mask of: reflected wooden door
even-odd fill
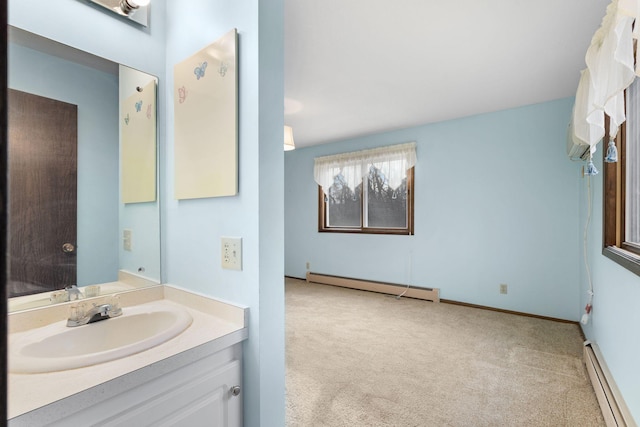
[[[58,289],[76,283],[76,266],[77,148],[77,106],[59,101],[10,89],[8,95],[9,123],[8,127],[9,153],[9,257],[8,297],[16,296]]]

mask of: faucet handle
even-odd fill
[[[112,317],[116,317],[122,314],[122,310],[120,304],[120,296],[118,295],[113,295],[110,299],[109,303],[110,303],[111,307],[110,308],[110,316]]]
[[[111,305],[112,309],[112,310],[116,310],[120,308],[120,296],[118,295],[113,295],[109,298],[108,303]]]
[[[56,290],[58,291],[53,291],[50,295],[50,300],[52,304],[62,303],[68,301],[68,294],[66,290]]]
[[[90,297],[95,297],[100,295],[100,285],[89,285],[91,286],[87,286],[84,288],[85,292],[85,297],[89,298]]]
[[[78,321],[82,319],[85,315],[86,311],[85,304],[81,303],[77,303],[79,304],[74,304],[70,306],[70,309],[69,320],[74,321]]]

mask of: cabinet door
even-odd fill
[[[86,408],[50,424],[53,427],[90,425],[95,426],[113,426],[132,427],[152,426],[219,427],[242,427],[242,393],[234,395],[233,388],[241,385],[241,361],[231,360],[218,365],[212,357],[207,357],[189,365],[185,366],[104,401]]]
[[[207,372],[200,371],[197,376],[187,375],[189,381],[184,381],[185,375],[183,369],[158,379],[159,382],[169,382],[175,386],[145,402],[119,414],[100,425],[109,426],[142,426],[229,427],[238,427],[242,426],[241,407],[241,395],[233,396],[231,391],[233,387],[241,384],[240,361],[233,361],[217,369]],[[175,380],[173,376],[182,377],[183,381],[176,386]],[[162,390],[162,384],[154,384]]]
[[[194,384],[189,391],[182,391],[195,398],[185,405],[162,420],[158,420],[154,425],[161,426],[178,426],[193,427],[202,426],[241,427],[242,423],[241,401],[242,394],[234,395],[233,388],[241,385],[240,364],[236,362],[226,366],[222,369],[202,377],[198,384]],[[173,396],[167,396],[167,403],[158,402],[160,407],[173,402],[178,398],[185,401],[184,396],[177,396],[172,392]],[[141,425],[147,420],[130,420],[134,422],[128,425]]]

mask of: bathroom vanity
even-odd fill
[[[146,311],[175,309],[188,312],[193,321],[183,332],[149,349],[101,363],[72,369],[44,368],[38,373],[9,373],[9,426],[66,425],[154,425],[197,425],[242,426],[242,342],[248,337],[247,324],[248,309],[235,306],[164,285],[120,293],[118,299],[123,311],[123,319],[130,313]],[[72,304],[67,303],[43,308],[9,314],[9,346],[12,353],[12,338],[26,336],[58,322],[65,322]],[[116,330],[115,319],[77,327],[84,328],[83,333],[95,331],[105,341],[109,339],[109,332]],[[85,301],[102,305],[108,297],[101,297]],[[30,367],[15,370],[24,372]]]

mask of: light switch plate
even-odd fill
[[[242,270],[242,239],[234,237],[221,237],[221,266],[223,269]]]

